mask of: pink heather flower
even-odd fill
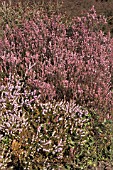
[[[106,23],[106,19],[102,16],[98,17],[93,6],[92,8],[85,17],[77,17],[73,18],[69,26],[62,22],[62,15],[53,15],[49,18],[46,14],[41,15],[37,14],[31,21],[25,20],[22,24],[22,28],[15,27],[13,30],[7,25],[5,32],[3,43],[4,53],[2,56],[2,62],[3,62],[1,70],[7,74],[10,72],[13,74],[14,72],[26,78],[26,83],[33,87],[31,88],[37,89],[38,97],[41,101],[46,99],[50,100],[57,99],[55,100],[64,99],[68,100],[75,99],[80,105],[84,105],[88,107],[100,108],[104,109],[108,108],[108,112],[110,112],[109,105],[110,101],[112,101],[111,89],[112,83],[113,85],[112,79],[113,61],[112,63],[113,52],[112,41],[110,35],[111,34],[105,35],[101,29],[101,25]]]

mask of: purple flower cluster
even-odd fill
[[[102,16],[97,16],[97,15],[93,7],[85,17],[78,17],[74,18],[70,24],[70,26],[63,23],[61,15],[53,15],[49,17],[45,14],[38,12],[34,18],[30,21],[26,20],[21,25],[20,27],[16,27],[16,26],[12,29],[7,25],[6,29],[4,33],[3,47],[4,51],[2,57],[2,66],[1,71],[7,74],[10,72],[13,74],[17,74],[22,77],[26,77],[26,82],[38,91],[38,96],[41,101],[57,99],[56,100],[64,99],[68,101],[72,99],[76,100],[77,104],[84,105],[88,107],[103,111],[106,113],[110,111],[113,105],[111,85],[111,81],[112,77],[111,74],[113,69],[112,48],[112,41],[109,34],[105,35],[100,29],[101,25],[106,23],[106,19]]]
[[[86,144],[87,140],[90,144],[90,137],[94,143],[90,146],[90,150],[94,151],[96,137],[93,131],[92,118],[92,110],[94,109],[104,117],[111,118],[111,116],[113,105],[113,61],[113,39],[111,39],[110,34],[105,35],[101,29],[102,25],[106,24],[106,19],[102,16],[97,16],[97,15],[93,6],[92,8],[86,16],[73,18],[69,24],[63,21],[62,15],[51,14],[51,18],[47,14],[39,11],[30,20],[24,19],[19,26],[13,26],[12,28],[7,24],[4,33],[4,37],[2,41],[0,40],[1,51],[0,54],[0,98],[0,137],[3,148],[1,166],[7,168],[7,165],[12,163],[12,155],[19,160],[24,169],[37,169],[38,164],[41,162],[50,168],[49,160],[52,162],[59,161],[71,162],[77,159],[77,154],[81,154],[81,147],[86,149],[85,153],[87,158],[91,157],[89,150],[89,145]],[[98,154],[100,151],[97,144]]]

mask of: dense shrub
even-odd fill
[[[98,114],[93,109],[100,111],[101,114],[111,113],[112,107],[112,65],[112,41],[109,34],[105,36],[100,27],[105,23],[104,17],[98,18],[93,7],[86,17],[78,17],[73,19],[69,26],[64,21],[64,16],[60,15],[42,13],[42,11],[35,11],[31,18],[23,17],[21,23],[13,21],[13,26],[8,23],[4,32],[4,37],[0,44],[1,51],[0,56],[0,129],[0,142],[2,145],[2,153],[0,147],[0,165],[2,169],[7,169],[13,167],[13,169],[56,169],[60,168],[71,169],[89,169],[96,166],[100,161],[113,161],[113,157],[112,152],[113,148],[112,137],[112,120],[111,124],[103,117],[104,121],[100,123]]]
[[[13,169],[44,169],[44,168],[49,169],[54,169],[63,168],[68,169],[69,167],[74,168],[84,169],[92,167],[96,167],[99,161],[112,161],[112,141],[110,128],[112,130],[111,125],[106,131],[106,122],[100,123],[97,114],[91,111],[89,112],[84,108],[76,105],[76,101],[71,101],[70,103],[65,101],[57,102],[56,101],[44,103],[40,103],[38,99],[36,98],[35,93],[31,93],[30,89],[24,87],[24,92],[22,91],[23,87],[23,82],[19,81],[17,76],[15,80],[14,79],[1,87],[1,91],[0,92],[2,97],[0,101],[1,107],[0,116],[2,121],[0,125],[0,133],[1,131],[0,141],[2,144],[2,152],[1,156],[2,160],[0,163],[2,169],[7,169],[13,167]],[[16,81],[14,87],[14,81]]]
[[[15,26],[15,27],[11,29],[8,24],[4,33],[3,48],[1,71],[7,78],[10,71],[12,75],[17,74],[20,76],[25,78],[26,83],[31,85],[35,89],[37,90],[38,96],[41,101],[51,100],[55,99],[57,100],[64,99],[68,101],[72,99],[76,100],[77,104],[83,105],[92,108],[99,110],[103,113],[110,113],[113,105],[111,85],[112,76],[111,75],[113,66],[112,53],[112,48],[110,35],[105,35],[100,29],[102,24],[104,24],[107,22],[103,16],[97,17],[94,7],[88,12],[86,17],[81,17],[74,18],[70,24],[70,26],[63,23],[61,15],[56,15],[54,14],[49,17],[45,14],[41,13],[38,11],[34,18],[30,21],[26,20],[22,23],[20,27]]]
[[[81,0],[83,1],[75,0],[71,1],[65,0],[66,1],[58,0],[60,1],[42,0],[37,0],[39,1],[34,0],[30,1],[31,0],[15,0],[17,1],[11,0],[5,0],[5,2],[4,5],[1,5],[4,1],[2,0],[0,2],[0,4],[3,8],[0,8],[0,9],[2,16],[0,23],[0,25],[4,26],[4,22],[7,23],[11,24],[12,20],[13,22],[15,17],[16,24],[17,22],[22,20],[24,14],[26,13],[27,17],[27,18],[31,17],[34,12],[38,9],[44,9],[48,14],[54,11],[55,12],[60,12],[65,13],[68,18],[68,20],[70,20],[75,16],[82,16],[86,14],[86,10],[87,11],[94,5],[97,12],[97,15],[105,15],[105,16],[107,19],[107,23],[108,23],[105,28],[104,26],[103,29],[105,33],[108,32],[109,29],[111,33],[112,38],[113,36],[113,2],[112,0],[106,1],[102,0],[104,1],[98,0],[99,1],[93,0]],[[2,17],[4,21],[2,23]]]
[[[40,11],[41,12],[45,13],[49,16],[51,13],[55,12],[54,13],[58,14],[60,7],[61,9],[62,4],[61,2],[57,3],[49,0],[44,1],[40,0],[38,1],[32,0],[34,1],[27,0],[23,1],[19,0],[15,1],[11,0],[7,0],[3,1],[0,1],[0,37],[2,37],[4,28],[5,28],[6,24],[7,24],[11,27],[13,27],[16,23],[16,25],[20,26],[23,20],[24,19],[28,19],[26,20],[32,19],[32,18],[39,9]]]

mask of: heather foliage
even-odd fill
[[[2,153],[0,159],[0,166],[4,169],[11,167],[14,169],[47,169],[51,168],[80,169],[88,169],[96,166],[101,161],[108,161],[112,162],[113,158],[112,149],[113,151],[112,132],[112,120],[111,123],[103,117],[110,118],[113,106],[112,99],[112,87],[113,83],[112,78],[113,63],[112,59],[113,55],[112,40],[109,34],[105,36],[100,27],[107,22],[103,16],[98,17],[93,7],[85,17],[75,17],[70,23],[66,22],[65,17],[60,14],[53,13],[49,14],[43,12],[43,10],[37,10],[28,20],[24,15],[20,25],[14,22],[13,26],[8,23],[5,28],[3,38],[1,42],[0,67],[0,136],[2,147]],[[104,120],[102,123],[99,119],[101,115]]]
[[[106,124],[98,122],[98,116],[93,112],[89,112],[81,107],[76,105],[75,101],[68,102],[64,101],[59,102],[53,101],[54,102],[40,103],[36,98],[35,93],[30,93],[26,86],[24,93],[21,91],[23,86],[21,82],[20,84],[17,77],[16,85],[14,88],[13,81],[15,80],[9,82],[7,85],[2,85],[1,90],[2,97],[1,101],[2,101],[0,116],[2,119],[2,125],[0,126],[2,147],[3,148],[2,157],[1,168],[9,168],[13,167],[13,169],[17,168],[26,169],[34,169],[41,168],[39,169],[50,168],[77,168],[82,169],[94,166],[95,167],[100,160],[105,160],[112,159],[112,152],[109,150],[112,149],[112,142],[110,136],[110,131],[106,131]]]
[[[100,29],[102,24],[104,24],[107,22],[103,16],[98,17],[93,7],[89,12],[86,17],[81,17],[74,18],[70,24],[70,26],[65,23],[63,23],[61,14],[57,15],[53,14],[49,18],[47,14],[40,13],[38,10],[36,15],[31,21],[26,20],[22,23],[20,28],[17,26],[11,29],[8,24],[5,30],[3,43],[4,45],[3,49],[2,62],[2,69],[3,74],[8,77],[9,72],[17,74],[20,76],[25,78],[27,83],[37,90],[39,96],[38,96],[41,101],[57,99],[56,100],[64,99],[68,101],[71,99],[75,99],[78,104],[93,108],[99,110],[104,111],[104,113],[109,113],[113,105],[112,101],[111,80],[112,79],[111,74],[113,66],[112,53],[111,39],[109,34],[105,35]]]
[[[45,1],[41,2],[41,1],[36,2],[33,0],[32,2],[28,0],[29,1],[18,1],[14,2],[13,0],[8,0],[8,2],[4,1],[2,3],[1,1],[2,5],[0,3],[0,17],[1,15],[0,22],[0,38],[3,34],[3,30],[5,29],[7,23],[12,29],[16,24],[19,28],[20,27],[22,22],[25,22],[23,21],[24,19],[28,20],[32,19],[35,14],[36,14],[39,9],[40,11],[40,13],[45,13],[49,16],[52,14],[50,13],[54,13],[58,14],[60,7],[61,9],[62,3],[60,3],[60,2],[56,4],[57,3],[49,1],[43,2]]]

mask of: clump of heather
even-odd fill
[[[31,21],[26,20],[22,23],[21,27],[16,26],[11,29],[8,24],[4,32],[3,49],[3,54],[1,57],[2,62],[1,71],[4,75],[2,75],[8,77],[9,72],[14,73],[20,76],[25,78],[27,83],[37,90],[39,101],[54,100],[52,99],[59,100],[64,99],[69,102],[72,99],[76,100],[77,104],[86,106],[89,108],[93,108],[102,113],[106,113],[110,114],[113,106],[112,99],[111,81],[112,77],[111,75],[113,67],[111,39],[109,34],[105,35],[100,29],[101,25],[106,23],[106,19],[102,16],[98,17],[93,7],[85,17],[77,17],[73,19],[70,25],[63,22],[63,17],[59,14],[60,15],[51,14],[51,18],[46,13],[43,14],[38,11]]]
[[[41,12],[46,12],[48,16],[53,12],[57,14],[62,6],[62,2],[58,2],[44,1],[37,1],[37,2],[33,0],[32,2],[30,1],[18,1],[8,0],[6,1],[0,2],[0,10],[1,14],[0,23],[0,36],[1,38],[3,34],[3,30],[5,29],[6,24],[7,24],[12,28],[16,25],[18,25],[18,27],[21,27],[21,23],[22,23],[24,19],[29,20],[34,16],[38,9]]]
[[[23,98],[24,94],[19,95],[19,86],[17,91],[17,89],[10,86],[11,84],[6,87],[2,87],[2,105],[0,115],[2,119],[2,123],[0,125],[0,131],[2,132],[1,141],[3,150],[1,156],[2,159],[1,166],[2,169],[13,168],[20,169],[34,169],[41,168],[39,169],[50,168],[65,168],[69,167],[82,169],[83,167],[86,168],[89,166],[96,166],[98,161],[109,158],[107,156],[108,152],[111,157],[111,153],[106,148],[111,148],[111,141],[110,136],[106,129],[104,125],[100,124],[100,128],[99,126],[98,117],[93,112],[89,112],[82,107],[76,105],[75,101],[68,102],[64,101],[56,102],[56,101],[44,103],[40,103],[38,99],[32,104],[30,103],[30,99],[27,98],[29,95]],[[21,99],[20,105],[18,105],[18,101]],[[101,139],[102,140],[98,139],[100,135]],[[109,136],[109,143],[107,142]],[[105,152],[105,155],[102,153]],[[26,98],[26,100],[22,100]],[[26,106],[23,105],[26,104]]]

